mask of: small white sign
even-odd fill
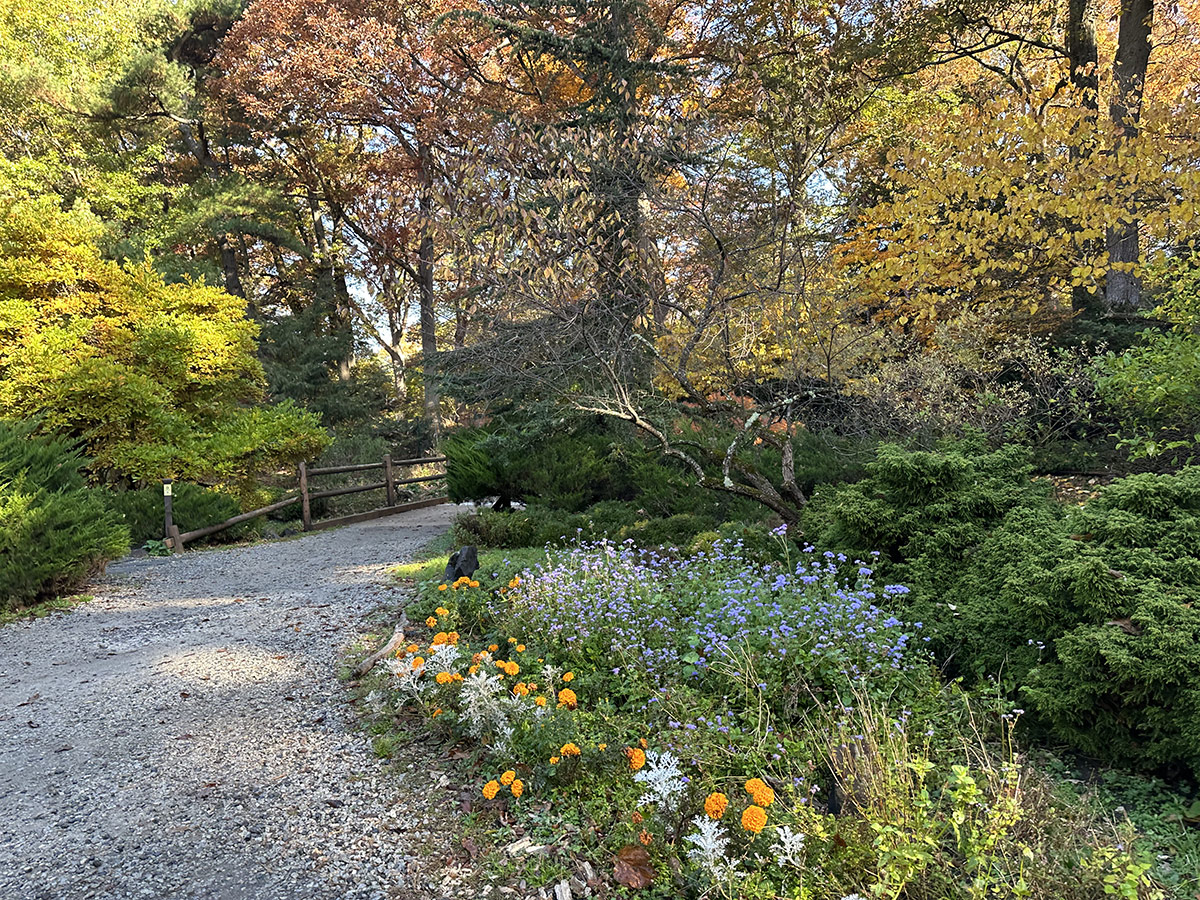
[[[172,484],[168,483],[163,483],[163,493],[165,497],[170,497],[173,495],[172,490]]]

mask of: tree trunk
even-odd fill
[[[336,252],[325,225],[319,203],[315,195],[310,193],[308,198],[317,253],[316,260],[320,300],[327,305],[330,333],[335,335],[351,331],[353,326],[349,319],[348,300],[348,289],[346,284],[344,268],[339,265]],[[345,382],[350,380],[353,357],[353,339],[351,333],[349,345],[336,361],[339,380]]]
[[[1110,105],[1110,116],[1118,131],[1117,144],[1137,137],[1146,75],[1151,51],[1151,34],[1155,0],[1122,0],[1118,32],[1118,45],[1114,61],[1115,92]],[[1127,314],[1136,312],[1141,307],[1141,280],[1133,270],[1140,257],[1138,220],[1131,216],[1124,220],[1118,219],[1108,226],[1107,243],[1110,269],[1106,281],[1105,298],[1108,314]]]
[[[246,295],[241,282],[237,261],[237,257],[230,233],[223,233],[218,236],[218,242],[223,273],[224,287],[228,293],[245,299]],[[253,309],[247,305],[247,318],[254,319]]]
[[[1095,0],[1068,0],[1068,16],[1066,40],[1071,83],[1082,96],[1084,105],[1093,112],[1099,109],[1098,88],[1098,59]]]
[[[202,121],[198,121],[193,128],[192,123],[180,122],[177,126],[181,139],[208,178],[216,180],[220,175],[223,168],[212,155],[209,144]],[[241,280],[237,263],[237,258],[231,234],[224,232],[216,236],[217,240],[225,290],[232,295],[247,299]],[[253,309],[247,304],[247,318],[254,319]]]
[[[405,398],[406,388],[406,363],[399,349],[402,341],[402,329],[395,310],[391,305],[390,300],[387,309],[388,322],[391,340],[391,347],[387,347],[391,364],[394,396],[398,408],[402,406]]]
[[[1094,125],[1099,108],[1099,90],[1095,0],[1068,0],[1068,18],[1066,30],[1066,44],[1071,83],[1089,114],[1086,118],[1087,125]],[[1072,287],[1072,309],[1075,313],[1095,316],[1099,311],[1099,297],[1094,289],[1085,284]],[[1077,160],[1085,157],[1088,153],[1086,146],[1076,145],[1071,148],[1071,158]],[[1091,241],[1081,248],[1088,255],[1096,249]],[[1086,140],[1088,135],[1081,135],[1081,140]]]
[[[419,147],[421,190],[419,200],[420,222],[420,238],[418,246],[417,272],[422,350],[422,366],[425,414],[435,447],[441,444],[440,399],[435,368],[437,348],[434,283],[435,248],[432,233],[432,165],[429,146],[423,143]]]

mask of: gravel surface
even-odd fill
[[[403,599],[386,583],[385,571],[447,528],[458,508],[445,505],[285,541],[117,563],[92,590],[96,599],[72,612],[0,629],[0,894],[3,900],[66,898],[252,898],[259,900],[455,896],[445,870],[447,837],[433,812],[437,775],[420,759],[405,760],[399,776],[374,757],[336,676],[339,651],[355,638],[362,617],[382,604],[396,605]]]

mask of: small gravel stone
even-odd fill
[[[0,898],[7,900],[170,898],[174,900],[383,900],[444,895],[416,889],[417,876],[452,874],[443,863],[453,838],[437,809],[434,762],[418,758],[398,777],[374,756],[368,738],[356,729],[344,688],[336,679],[339,650],[354,638],[363,616],[385,604],[394,607],[403,600],[386,581],[385,571],[448,527],[458,508],[443,505],[282,542],[121,561],[92,589],[96,598],[71,614],[0,628]]]

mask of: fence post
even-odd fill
[[[180,531],[173,521],[173,479],[168,478],[163,480],[164,512],[164,543],[173,550],[177,552],[182,551],[183,547],[180,538]]]
[[[170,539],[173,525],[173,479],[167,478],[162,481],[163,486],[164,508],[164,539]]]
[[[383,461],[386,486],[386,502],[388,507],[396,506],[396,493],[394,481],[393,464],[390,453],[383,455]]]
[[[299,489],[301,494],[302,510],[302,527],[305,532],[310,531],[312,523],[310,502],[308,486],[307,465],[302,460],[299,464]]]

